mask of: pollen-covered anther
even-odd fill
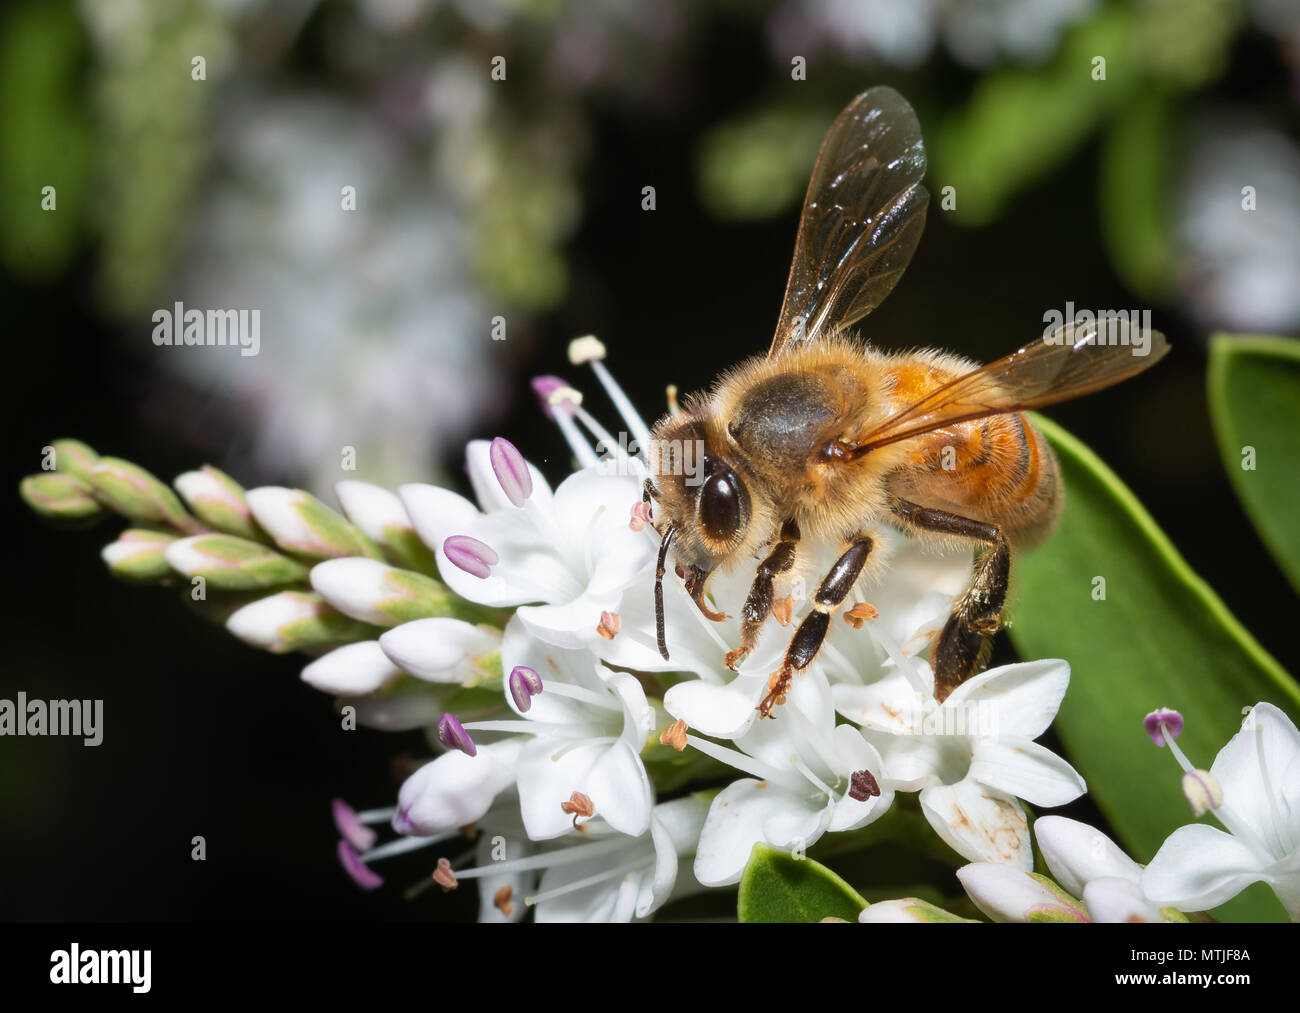
[[[504,917],[509,918],[513,917],[516,909],[511,902],[513,895],[513,887],[508,884],[502,886],[495,891],[493,898],[493,905],[501,912]]]
[[[881,796],[881,790],[875,778],[869,770],[864,769],[851,773],[849,797],[857,801],[863,802],[873,797]]]
[[[570,800],[561,803],[561,808],[564,813],[572,815],[574,827],[578,827],[578,818],[588,819],[595,815],[595,808],[590,798],[583,793],[575,791],[571,796]]]
[[[651,505],[647,502],[643,501],[639,501],[632,505],[629,526],[632,531],[640,531],[644,529],[647,524],[651,523]]]
[[[782,627],[790,626],[793,617],[794,599],[791,594],[774,601],[771,607],[771,613]]]
[[[687,743],[687,733],[688,727],[685,721],[681,719],[677,719],[661,733],[659,742],[662,744],[670,746],[679,752],[683,751]]]
[[[854,630],[860,630],[866,621],[877,618],[879,613],[875,607],[865,602],[857,602],[849,610],[844,613],[844,619]]]
[[[457,888],[459,884],[451,868],[450,862],[446,857],[438,859],[437,866],[432,875],[432,880],[441,887],[444,893],[449,892]]]
[[[607,640],[612,640],[619,632],[621,624],[621,619],[618,613],[614,612],[602,611],[601,618],[596,630],[601,637]]]
[[[605,358],[607,353],[604,345],[595,335],[585,335],[571,341],[568,347],[568,356],[571,363],[576,366],[594,360],[601,360]]]
[[[1222,788],[1219,782],[1210,772],[1203,769],[1192,769],[1184,773],[1181,783],[1183,791],[1195,818],[1199,818],[1212,809],[1216,809],[1223,804],[1224,797]]]

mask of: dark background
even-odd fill
[[[425,895],[408,905],[396,889],[363,896],[337,869],[328,801],[338,794],[359,807],[389,805],[395,793],[394,756],[426,754],[418,734],[342,733],[328,699],[298,681],[301,658],[264,656],[183,611],[174,592],[116,584],[96,557],[115,526],[67,533],[48,530],[17,498],[17,481],[39,467],[40,448],[53,438],[73,435],[170,478],[212,456],[161,418],[155,406],[177,396],[143,330],[128,333],[101,318],[89,296],[92,248],[52,284],[30,285],[0,275],[0,298],[8,320],[4,514],[8,630],[0,697],[104,698],[106,732],[97,750],[66,739],[0,739],[0,917],[15,920],[254,919],[427,919],[473,901]],[[788,72],[768,58],[756,23],[716,11],[701,23],[674,69],[680,99],[667,108],[592,97],[594,142],[582,175],[584,218],[566,249],[573,275],[566,300],[509,341],[512,397],[504,418],[479,435],[506,434],[556,482],[567,472],[567,452],[558,431],[542,420],[526,384],[532,374],[560,373],[588,392],[588,407],[608,423],[615,418],[592,376],[567,364],[565,346],[574,335],[596,332],[610,347],[608,365],[649,418],[661,411],[665,383],[695,390],[740,357],[765,350],[779,307],[793,243],[796,212],[759,224],[720,224],[698,205],[690,154],[701,131],[746,105],[754,94],[789,87]],[[1095,223],[1096,140],[1020,195],[996,223],[974,230],[950,225],[933,204],[922,243],[903,282],[863,329],[882,347],[940,346],[984,361],[1010,351],[1038,334],[1044,310],[1072,300],[1096,307],[1140,306],[1109,267]],[[1242,515],[1224,477],[1205,410],[1205,340],[1173,306],[1156,307],[1154,324],[1169,336],[1175,351],[1149,376],[1049,413],[1092,446],[1129,484],[1189,561],[1283,665],[1300,671],[1293,596]],[[921,117],[963,97],[974,75],[938,55],[922,83],[890,69],[842,74],[843,101],[872,83],[890,83],[914,99]],[[1235,43],[1229,71],[1204,97],[1265,102],[1286,91],[1286,73],[1259,37],[1247,31]],[[293,482],[294,475],[239,472],[224,458],[244,484]],[[189,860],[193,835],[207,837],[207,862]],[[640,211],[640,189],[657,187],[658,211]],[[411,481],[433,475],[436,463],[412,461]],[[236,445],[239,433],[218,430],[205,438]],[[306,74],[314,62],[310,36],[299,57]],[[400,861],[381,871],[403,886]]]

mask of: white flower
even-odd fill
[[[1018,798],[1040,806],[1060,806],[1085,792],[1085,782],[1067,762],[1033,741],[1049,727],[1068,686],[1069,667],[1064,661],[1048,660],[1009,665],[986,671],[961,684],[941,705],[933,699],[933,674],[925,663],[913,658],[900,668],[891,659],[887,676],[867,686],[836,685],[833,689],[836,710],[861,726],[881,750],[887,775],[900,790],[919,790],[922,809],[931,826],[958,853],[972,861],[1012,862],[1027,870],[1033,865],[1027,821]]]
[[[1037,921],[1084,921],[1114,923],[1186,921],[1174,907],[1162,909],[1141,891],[1142,868],[1107,836],[1089,825],[1060,816],[1046,816],[1035,821],[1034,830],[1041,853],[1056,883],[1012,866],[993,863],[973,863],[958,871],[957,876],[974,903],[995,921],[1012,922]],[[1074,898],[1082,899],[1082,910]]]
[[[1268,882],[1293,920],[1300,920],[1300,730],[1282,711],[1269,703],[1259,703],[1248,712],[1242,727],[1217,755],[1209,773],[1223,788],[1223,804],[1213,811],[1228,832],[1201,823],[1178,828],[1163,844],[1142,875],[1141,886],[1148,897],[1183,910],[1203,910],[1219,906],[1256,881]]]
[[[485,513],[451,491],[427,485],[405,485],[401,496],[421,538],[436,552],[440,575],[454,592],[469,600],[491,606],[521,606],[516,613],[532,635],[554,645],[572,649],[598,646],[601,612],[617,612],[624,589],[645,575],[653,563],[654,546],[643,534],[629,530],[629,509],[642,495],[635,477],[603,475],[594,467],[570,475],[552,495],[541,474],[532,469],[532,490],[523,507],[512,506],[491,466],[488,443],[478,440],[469,446],[468,470]]]
[[[872,822],[889,809],[894,791],[885,779],[879,754],[858,730],[846,725],[836,726],[829,685],[814,671],[798,679],[776,719],[757,723],[735,743],[741,752],[689,735],[690,746],[754,776],[735,782],[715,796],[700,838],[695,864],[696,879],[710,887],[737,882],[756,842],[780,848],[809,847],[826,832],[852,830]]]
[[[514,785],[523,738],[515,737],[478,747],[475,757],[453,749],[421,767],[404,782],[399,791],[397,808],[392,818],[393,829],[400,834],[428,836],[441,834],[479,821],[487,812],[498,795]]]
[[[577,795],[584,796],[607,824],[619,832],[639,837],[648,828],[652,801],[651,784],[639,755],[654,727],[654,712],[635,677],[605,669],[589,651],[566,651],[532,638],[518,615],[507,626],[502,646],[503,670],[507,672],[506,700],[522,720],[466,722],[465,729],[525,733],[532,736],[520,749],[517,772],[522,818],[529,837],[537,841],[560,836],[573,828],[576,815],[563,807]],[[510,691],[517,671],[529,672],[542,691],[524,695],[526,706]]]

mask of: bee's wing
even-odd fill
[[[955,379],[895,414],[853,446],[841,448],[851,460],[879,447],[953,424],[987,416],[1037,408],[1079,397],[1116,384],[1152,366],[1170,350],[1164,335],[1152,330],[1147,355],[1134,355],[1132,329],[1124,318],[1105,318],[1099,323],[1090,321],[1056,328],[1051,334],[1003,358]]]
[[[822,144],[805,199],[792,264],[777,329],[768,356],[775,357],[787,348],[811,345],[866,316],[888,295],[912,257],[923,227],[929,195],[920,183],[927,166],[918,120],[908,102],[892,88],[880,86],[860,94],[835,120]]]

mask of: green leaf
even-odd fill
[[[1232,485],[1263,542],[1296,589],[1300,592],[1300,523],[1296,522],[1295,506],[1300,500],[1300,413],[1300,341],[1293,339],[1219,334],[1211,340],[1208,381],[1211,416],[1219,447]]]
[[[1019,599],[1009,634],[1023,658],[1065,657],[1073,667],[1070,686],[1055,727],[1072,761],[1086,778],[1090,795],[1137,861],[1148,863],[1169,832],[1192,821],[1173,758],[1151,743],[1142,726],[1144,714],[1165,705],[1183,713],[1186,727],[1178,742],[1193,763],[1208,767],[1221,747],[1239,730],[1242,709],[1266,699],[1295,717],[1300,714],[1300,692],[1292,679],[1240,624],[1210,587],[1192,571],[1133,494],[1086,446],[1048,420],[1034,416],[1059,456],[1066,497],[1060,529],[1045,545],[1017,559]],[[1282,908],[1254,891],[1231,911],[1233,919],[1281,920]],[[1104,578],[1105,600],[1093,599],[1096,577]]]
[[[855,922],[867,902],[834,872],[817,862],[806,858],[797,860],[790,854],[760,843],[755,845],[741,878],[738,901],[738,917],[741,922],[754,923],[818,922],[829,916]]]

